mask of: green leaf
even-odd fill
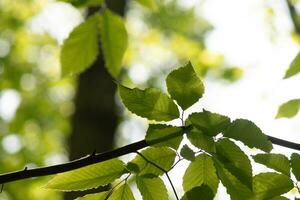
[[[176,127],[168,125],[162,124],[149,124],[149,127],[147,131],[145,139],[146,139],[147,144],[151,145],[155,147],[167,146],[172,148],[176,150],[178,149],[179,145],[183,138],[183,131],[181,127]]]
[[[136,0],[138,3],[154,11],[158,9],[158,7],[156,1],[157,0]]]
[[[187,135],[188,138],[191,143],[195,146],[209,153],[211,153],[215,152],[215,143],[212,137],[206,135],[202,133],[203,132],[195,128],[194,128],[188,132]]]
[[[82,7],[97,6],[102,5],[102,4],[104,0],[61,0],[59,1],[67,2],[71,4],[76,7]]]
[[[253,157],[254,161],[258,163],[262,164],[268,167],[284,174],[289,176],[290,172],[290,163],[287,157],[281,154],[278,154],[270,153],[268,154],[258,154],[254,156]]]
[[[293,153],[291,156],[291,163],[292,171],[298,181],[300,181],[300,155],[296,153]]]
[[[170,169],[174,162],[176,155],[176,154],[172,149],[165,147],[150,147],[140,152],[147,160],[148,160],[154,163],[166,171]],[[139,155],[137,155],[133,160],[129,162],[131,165],[134,164],[138,170],[134,171],[140,176],[149,176],[149,175],[153,177],[152,175],[157,176],[164,174],[164,172],[163,171],[147,161]]]
[[[97,186],[105,185],[110,183],[121,176],[125,170],[124,163],[117,159],[110,160],[95,164],[67,172],[59,174],[49,181],[45,187],[50,189],[54,189],[66,191],[79,190],[84,190],[99,187]]]
[[[186,192],[197,186],[200,186],[204,184],[210,187],[213,192],[216,193],[217,191],[219,181],[217,176],[216,174],[216,170],[214,166],[212,158],[209,156],[204,154],[200,154],[202,155],[197,156],[193,162],[191,162],[184,174],[183,179],[183,187]]]
[[[136,183],[139,190],[143,198],[143,200],[168,200],[168,195],[166,187],[163,181],[159,178],[157,178],[159,177],[150,179],[148,178],[136,177]]]
[[[292,189],[294,187],[292,181],[288,176],[281,174],[270,172],[266,173],[261,173],[253,177],[253,186],[255,195],[255,199],[267,199],[275,197],[285,193]]]
[[[184,110],[191,106],[199,100],[202,96],[204,92],[204,86],[202,82],[197,75],[193,68],[192,64],[190,62],[183,67],[182,67],[173,71],[167,76],[166,81],[168,91],[172,98],[176,100],[179,106],[181,106],[183,110]]]
[[[143,90],[136,88],[132,89],[119,85],[119,92],[122,100],[125,106],[132,112],[142,117],[147,118],[151,120],[162,121],[169,121],[175,119],[179,117],[179,111],[175,103],[165,94],[158,90],[154,88],[150,88]]]
[[[251,190],[252,190],[252,167],[250,161],[245,153],[233,142],[228,139],[221,139],[223,140],[219,140],[216,144],[216,155],[218,159],[228,171],[238,179]]]
[[[227,191],[227,192],[230,196],[232,200],[241,200],[241,199],[245,200],[252,199],[253,195],[252,191],[246,186],[239,181],[240,180],[235,177],[237,176],[232,175],[216,157],[213,157],[213,159],[215,166],[217,170],[218,177],[219,177],[223,185],[226,187]]]
[[[294,117],[298,112],[300,108],[300,99],[292,99],[287,102],[282,104],[279,108],[277,113],[276,118],[284,118],[282,117],[289,118]]]
[[[199,197],[201,197],[201,200],[213,200],[215,195],[211,189],[211,188],[206,185],[203,184],[203,185],[196,187],[185,193],[181,200],[199,200]]]
[[[272,143],[268,140],[267,136],[263,134],[261,130],[252,122],[248,120],[242,119],[238,119],[232,122],[232,123],[224,133],[224,136],[238,140],[242,142],[246,145],[252,148],[254,147],[262,150],[266,152],[270,152],[272,149]]]
[[[126,183],[121,186],[115,191],[112,194],[108,199],[109,200],[133,200],[135,199],[131,190],[128,184]]]
[[[128,37],[124,22],[121,17],[106,9],[101,16],[100,27],[101,43],[106,65],[106,67],[111,75],[116,78],[118,76],[121,69],[122,62],[124,54],[127,48],[128,42]]]
[[[90,17],[84,22],[82,23],[74,29],[66,40],[65,40],[61,51],[60,58],[62,74],[64,76],[69,75],[76,74],[88,68],[96,59],[99,52],[98,43],[98,30],[97,26],[99,21],[99,15],[96,14]]]
[[[105,191],[105,192],[96,193],[92,194],[84,195],[86,196],[76,198],[76,200],[106,200],[107,196],[109,195],[109,191]]]
[[[194,161],[195,159],[195,154],[193,150],[191,149],[185,144],[182,148],[180,152],[180,155],[187,160]]]
[[[300,72],[300,52],[299,52],[290,65],[284,77],[285,79],[295,75],[296,74]]]
[[[275,197],[274,197],[268,200],[289,200],[289,199],[283,196],[277,196]]]
[[[195,113],[191,113],[193,114],[189,115],[187,121],[186,119],[186,124],[189,125],[191,125],[190,124],[194,126],[205,134],[210,136],[214,136],[222,132],[227,128],[230,123],[230,119],[227,117],[216,113],[212,113],[208,111],[204,110],[202,111],[204,112]]]

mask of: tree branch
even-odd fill
[[[142,149],[150,145],[144,140],[139,141],[122,147],[114,150],[102,153],[97,154],[93,153],[90,155],[67,163],[44,167],[32,169],[28,169],[26,168],[23,170],[12,172],[0,175],[0,184],[21,180],[29,178],[44,176],[70,171],[76,169],[93,164],[105,161],[111,159],[119,157],[130,153],[134,153],[141,149]],[[274,137],[270,136],[267,136],[272,143],[281,146],[300,151],[300,144],[291,142]],[[174,137],[178,136],[178,133],[174,133]],[[162,142],[161,138],[157,143]],[[169,140],[169,136],[165,138]],[[184,130],[188,127],[183,127]]]

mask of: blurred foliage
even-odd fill
[[[2,173],[23,168],[25,165],[29,168],[37,166],[43,166],[60,162],[65,161],[65,149],[63,145],[69,129],[68,118],[72,112],[73,108],[70,100],[73,95],[73,81],[65,79],[59,81],[59,66],[58,61],[59,47],[55,40],[46,35],[38,35],[33,33],[30,29],[29,23],[32,16],[36,15],[48,2],[47,0],[2,0],[0,7],[0,96],[0,102],[8,92],[12,92],[17,96],[7,100],[14,102],[14,98],[19,98],[20,102],[15,115],[10,118],[6,117],[5,109],[1,109],[0,118],[0,172]],[[42,178],[35,181],[30,180],[4,185],[4,190],[0,197],[1,200],[8,199],[20,200],[27,199],[60,199],[61,195],[56,192],[40,189],[45,183],[45,179]],[[6,106],[11,106],[7,101]]]
[[[59,53],[60,47],[55,39],[46,34],[37,34],[32,31],[30,25],[30,20],[53,1],[49,0],[0,0],[0,124],[0,173],[21,169],[25,166],[32,167],[49,165],[59,162],[66,161],[66,138],[70,129],[68,120],[74,109],[72,101],[75,82],[73,78],[60,79]],[[126,17],[126,23],[129,35],[129,45],[123,63],[128,67],[125,82],[148,85],[156,85],[160,87],[163,78],[170,70],[169,66],[177,66],[190,60],[194,64],[196,72],[202,76],[209,75],[216,79],[224,79],[230,82],[238,80],[242,74],[241,69],[227,65],[222,55],[216,54],[206,49],[204,40],[206,36],[213,28],[205,18],[197,15],[194,8],[182,8],[176,0],[170,1],[156,1],[129,1]],[[1,200],[46,199],[61,199],[61,193],[40,189],[48,178],[40,178],[35,181],[29,180],[11,183],[4,186],[4,190],[0,197]],[[4,97],[7,92],[13,92],[15,101],[20,101],[20,104],[16,103],[17,112],[10,117],[6,117],[2,107],[11,106],[6,99],[6,104],[2,106]],[[90,5],[97,5],[103,1],[99,0],[63,0],[79,7]],[[151,9],[142,6],[136,2],[151,2]],[[136,79],[132,74],[138,75],[140,79]]]

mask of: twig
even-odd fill
[[[137,151],[136,153],[140,156],[146,161],[151,164],[165,173],[171,186],[175,196],[176,196],[176,199],[179,200],[179,198],[177,194],[176,190],[171,180],[171,179],[168,174],[168,171],[164,169],[155,163],[148,159],[143,155],[139,152]]]

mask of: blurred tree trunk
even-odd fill
[[[95,63],[87,70],[79,75],[77,89],[74,102],[75,106],[75,111],[71,123],[72,132],[69,139],[69,156],[71,160],[79,158],[92,153],[93,151],[102,152],[112,149],[113,145],[115,132],[118,122],[118,117],[115,111],[115,99],[116,84],[113,82],[104,65],[103,55],[100,53]],[[127,2],[123,0],[107,0],[107,7],[120,15],[124,16],[125,3]],[[65,194],[65,200],[74,199],[79,195],[84,194],[80,192],[73,192]],[[99,10],[99,8],[90,8],[87,15],[91,15]]]

